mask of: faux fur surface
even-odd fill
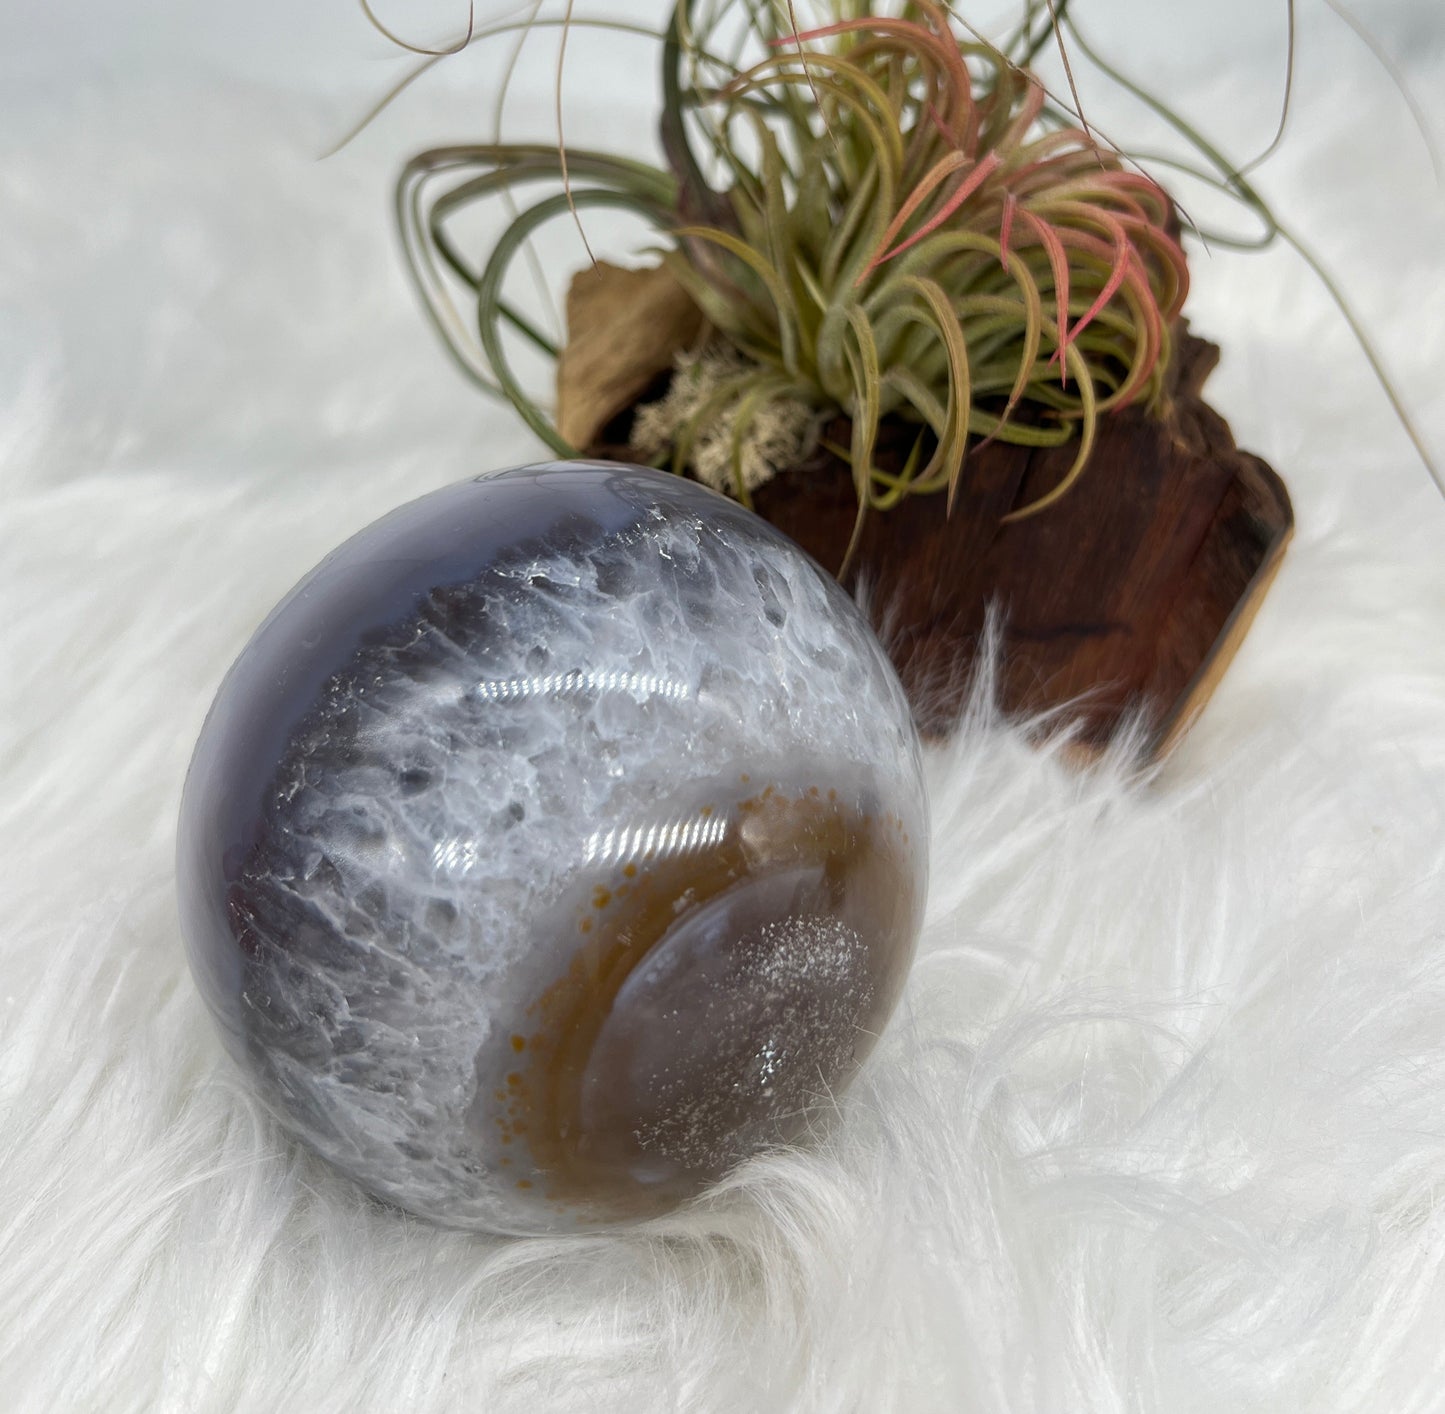
[[[397,69],[349,6],[200,8],[137,0],[94,17],[22,6],[0,61],[0,1266],[0,1405],[8,1410],[969,1411],[1416,1411],[1445,1406],[1445,511],[1321,287],[1286,250],[1255,258],[1195,252],[1194,324],[1227,350],[1210,397],[1292,486],[1300,529],[1281,577],[1214,703],[1174,757],[1143,781],[1116,760],[1081,775],[1035,732],[994,719],[984,686],[954,745],[930,756],[934,880],[922,950],[904,1007],[821,1145],[756,1161],[693,1212],[622,1238],[495,1242],[435,1230],[378,1208],[285,1141],[243,1092],[186,973],[173,900],[174,814],[190,748],[221,674],[271,604],[330,547],[396,503],[446,482],[536,455],[534,443],[453,375],[408,295],[388,225],[389,181],[407,151],[484,131],[499,63],[471,56],[439,70],[337,159],[314,161]],[[1398,94],[1326,7],[1302,0],[1299,98],[1285,147],[1258,181],[1342,275],[1436,453],[1445,458],[1445,206]],[[1241,158],[1269,140],[1279,92],[1283,15],[1242,4],[1096,7],[1099,43],[1170,94]],[[648,52],[614,39],[618,61],[575,87],[569,130],[651,150]],[[1433,4],[1380,1],[1357,8],[1396,52],[1444,139],[1445,25]],[[512,132],[549,136],[551,57],[542,42],[519,75]],[[1083,91],[1104,130],[1123,140],[1132,117],[1086,72]],[[394,16],[433,39],[458,22],[450,7]],[[584,258],[562,234],[557,260]]]

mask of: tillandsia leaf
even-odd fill
[[[1048,448],[1064,445],[1074,438],[1074,427],[1060,422],[1052,426],[1036,426],[1028,424],[1012,424],[1008,430],[1008,440],[1015,445]],[[976,453],[986,444],[996,439],[1005,426],[1001,417],[976,409],[970,416],[970,431],[983,437],[973,449]]]
[[[796,274],[809,303],[820,316],[826,314],[830,306],[830,300],[817,275],[804,263],[799,263]],[[821,332],[821,319],[811,321],[815,352]]]
[[[972,400],[972,389],[966,341],[946,291],[936,282],[923,276],[905,275],[900,280],[901,287],[917,296],[926,308],[947,352],[949,367],[948,399],[944,434],[940,438],[935,460],[939,466],[948,468],[948,510],[952,510],[967,451],[968,413]]]
[[[811,76],[812,90],[833,100],[854,121],[861,124],[875,150],[886,153],[895,170],[903,167],[903,139],[896,128],[880,118],[891,106],[886,91],[863,70],[843,56],[809,52],[806,57]],[[717,95],[719,100],[729,100],[768,90],[768,84],[779,83],[792,89],[806,82],[806,75],[789,67],[799,62],[799,54],[786,54],[766,59],[738,76]]]
[[[887,257],[887,253],[908,221],[944,181],[965,168],[976,167],[975,160],[962,151],[952,150],[943,157],[923,176],[885,229],[876,252],[860,276],[860,281]]]
[[[544,155],[527,157],[494,168],[449,190],[432,203],[426,224],[437,250],[462,279],[475,286],[477,277],[461,259],[445,232],[445,223],[457,211],[484,197],[500,192],[510,192],[519,185],[529,182],[561,180],[556,161]],[[662,173],[642,174],[606,159],[593,163],[574,159],[573,168],[579,174],[599,179],[617,191],[657,210],[664,210],[670,205],[671,187]],[[664,177],[664,182],[655,181],[654,177]]]
[[[726,300],[711,299],[702,306],[716,328],[727,336],[745,353],[763,363],[775,363],[794,375],[798,368],[799,337],[789,289],[765,256],[740,238],[712,228],[695,227],[676,230],[674,235],[717,246],[735,257],[759,280],[770,302],[769,308],[760,308],[754,296],[739,287],[741,304],[734,309]]]
[[[869,492],[869,479],[880,421],[881,379],[877,347],[872,328],[862,310],[855,306],[848,310],[848,319],[853,335],[852,347],[845,346],[845,354],[853,374],[854,396],[849,411],[852,418],[852,464],[860,495],[867,499]]]
[[[716,245],[734,256],[756,275],[768,292],[779,318],[781,329],[790,305],[787,289],[777,271],[762,254],[745,241],[729,232],[715,228],[698,226],[675,227],[672,234],[681,239],[689,238]],[[780,339],[781,344],[786,344],[786,333]]]
[[[850,315],[855,305],[853,301],[835,301],[829,305],[819,326],[816,343],[816,376],[820,389],[840,407],[847,405],[852,392],[852,382],[847,363],[846,352],[850,330]]]
[[[1112,178],[1126,178],[1131,174],[1104,172],[1094,174],[1093,180],[1086,179],[1074,180],[1054,186],[1047,194],[1047,203],[1051,211],[1068,211],[1079,219],[1091,220],[1095,210],[1111,210],[1128,222],[1134,233],[1142,238],[1163,237],[1161,226],[1168,213],[1149,202],[1148,192],[1135,189],[1123,181],[1115,182]]]
[[[522,213],[498,238],[478,285],[479,335],[482,348],[501,390],[533,430],[560,455],[571,458],[579,455],[521,386],[511,368],[500,332],[500,292],[510,261],[536,228],[559,216],[595,206],[629,210],[660,225],[666,220],[667,211],[640,199],[633,192],[601,189],[587,189],[548,197]]]
[[[406,165],[396,191],[397,221],[407,262],[429,317],[462,371],[491,395],[510,398],[475,334],[476,314],[470,324],[450,296],[437,257],[473,290],[479,290],[481,277],[464,262],[444,232],[445,221],[454,211],[523,183],[559,179],[557,151],[543,144],[472,144],[434,149],[419,155]],[[671,208],[677,187],[670,175],[645,163],[580,149],[572,154],[574,171],[615,185],[621,197],[654,216]],[[556,354],[552,344],[498,293],[493,314],[516,328],[546,352]],[[463,179],[433,198],[429,196],[432,185]],[[528,419],[541,415],[533,405],[522,413]]]
[[[1000,264],[1006,268],[1008,263],[1013,227],[1018,207],[1017,197],[1011,192],[1005,192],[999,237],[1000,253]]]
[[[423,310],[460,370],[490,395],[505,397],[482,357],[473,347],[465,322],[452,298],[436,259],[436,251],[429,238],[429,224],[422,210],[422,191],[429,173],[427,167],[413,165],[404,170],[395,195],[397,225],[406,265],[420,296]]]
[[[1184,176],[1234,201],[1258,221],[1260,228],[1257,234],[1248,236],[1190,222],[1187,227],[1203,245],[1209,248],[1246,252],[1258,252],[1266,249],[1279,238],[1278,224],[1268,206],[1258,196],[1246,200],[1233,185],[1214,172],[1171,154],[1156,152],[1140,152],[1136,160],[1152,168],[1165,168]]]
[[[1155,373],[1162,373],[1163,329],[1146,276],[1133,264],[1137,259],[1126,241],[1111,247],[1096,237],[1080,231],[1063,228],[1057,231],[1059,242],[1077,253],[1076,269],[1085,276],[1103,277],[1103,292],[1111,298],[1116,293],[1121,295],[1140,331],[1136,358],[1131,369],[1130,393]],[[1096,298],[1069,332],[1068,344],[1075,342],[1108,304],[1108,299]],[[1057,350],[1050,363],[1063,360]]]
[[[1095,402],[1093,386],[1082,354],[1076,346],[1070,345],[1065,356],[1071,364],[1082,403],[1081,432],[1078,451],[1070,467],[1061,480],[1052,490],[1023,507],[1015,510],[1003,517],[1003,522],[1008,523],[1032,517],[1056,503],[1070,490],[1084,470],[1092,453],[1097,427],[1098,410]]]
[[[1069,341],[1068,317],[1070,274],[1068,258],[1061,239],[1052,226],[1024,206],[1017,211],[1021,222],[1038,241],[1046,253],[1053,275],[1058,348],[1065,349]]]
[[[832,217],[829,188],[826,173],[815,149],[809,149],[802,157],[799,174],[797,199],[790,218],[796,247],[807,256],[799,260],[798,274],[800,281],[806,284],[812,268],[816,268],[820,262],[831,235]],[[815,281],[809,295],[820,309],[826,305],[826,300],[814,299],[814,292],[822,293]]]
[[[1017,359],[1006,406],[1001,416],[993,419],[986,440],[994,440],[1006,425],[1027,389],[1032,371],[1037,364],[1043,328],[1042,300],[1025,270],[1019,286],[1024,292],[1022,299],[1015,300],[996,295],[969,295],[957,304],[956,311],[961,318],[980,312],[993,313],[999,317],[991,323],[1000,332],[1006,331],[1016,338],[1020,315],[1023,321],[1023,347]],[[970,341],[977,345],[989,331],[987,326],[973,330]],[[975,368],[975,390],[985,387],[981,369]],[[970,430],[980,430],[971,417]]]
[[[779,362],[781,357],[774,327],[767,314],[741,286],[717,277],[706,277],[678,250],[663,252],[662,260],[711,325],[744,355],[758,362]]]
[[[937,61],[941,69],[955,80],[954,94],[966,104],[965,114],[972,113],[972,83],[958,46],[950,38],[944,38],[932,28],[914,21],[882,16],[869,15],[840,21],[772,41],[772,43],[804,43],[839,35],[865,33],[900,41],[912,52],[929,55]],[[962,144],[967,141],[968,127],[966,122],[961,129],[951,125],[954,137]],[[933,9],[921,0],[913,0],[919,10]]]
[[[765,125],[760,124],[758,136],[762,157],[764,189],[764,230],[767,242],[769,265],[776,273],[783,300],[780,306],[780,329],[784,335],[781,341],[784,367],[791,376],[799,375],[800,318],[795,275],[797,254],[787,217],[788,213],[784,182],[783,161],[775,138]],[[791,340],[786,336],[789,330],[795,331]]]
[[[1002,164],[996,153],[987,153],[977,161],[965,179],[932,216],[914,233],[890,249],[877,255],[865,271],[865,276],[879,265],[910,249],[944,224]],[[885,234],[885,244],[894,237],[938,182],[933,181],[926,192],[920,184]],[[946,158],[933,171],[938,172],[951,160]],[[924,183],[929,183],[934,174],[930,173]],[[945,172],[937,179],[942,181]]]
[[[554,177],[560,175],[560,166],[555,148],[546,144],[479,144],[436,148],[413,158],[404,171],[433,173],[460,168],[481,168],[484,174],[533,173]],[[570,154],[571,168],[581,176],[614,181],[662,205],[672,207],[678,200],[678,184],[669,173],[643,162],[591,150],[573,149]],[[471,199],[457,194],[458,190],[448,194],[447,205],[458,206]]]
[[[1046,91],[1034,75],[1020,74],[1027,84],[1026,96],[1017,113],[993,146],[1005,153],[1013,152],[1021,145],[1038,121],[1046,100]],[[1015,71],[1006,70],[1009,74]]]
[[[857,501],[855,521],[839,570],[840,577],[846,573],[860,544],[867,511],[870,507],[870,470],[876,430],[876,417],[872,420],[871,429],[867,411],[863,410],[854,414],[850,435],[850,445],[847,459],[851,469]],[[866,395],[866,382],[857,352],[850,344],[844,344],[843,353],[853,390],[850,401],[859,409]]]
[[[885,512],[896,506],[906,496],[920,491],[917,469],[922,457],[924,439],[921,433],[914,440],[900,472],[896,476],[875,467],[871,472],[874,489],[870,502],[874,509]]]
[[[920,418],[932,431],[936,439],[940,440],[947,435],[947,410],[931,385],[906,366],[893,366],[882,378],[882,385],[885,396],[891,389],[915,409]]]
[[[882,239],[888,218],[891,196],[895,188],[891,175],[881,161],[865,173],[836,233],[830,257],[824,261],[821,275],[838,292],[837,299],[845,302],[853,299],[862,273]]]
[[[1123,284],[1126,278],[1135,273],[1132,248],[1122,228],[1116,228],[1112,267],[1103,288],[1081,318],[1074,323],[1070,332],[1070,338],[1075,342],[1113,297]],[[1065,346],[1061,344],[1054,357],[1061,362]],[[1138,278],[1143,279],[1141,271]]]
[[[1000,246],[996,238],[990,234],[966,229],[953,229],[933,233],[926,240],[902,255],[885,270],[880,270],[878,277],[868,288],[860,301],[875,315],[886,305],[898,279],[906,275],[926,274],[942,266],[950,266],[955,257],[975,257],[958,277],[960,289],[968,288],[972,275],[986,271],[997,276],[999,269]]]
[[[703,175],[687,135],[686,116],[691,106],[683,73],[685,56],[697,46],[691,16],[692,0],[677,0],[671,13],[662,50],[662,78],[663,96],[660,132],[663,149],[678,182],[677,213],[685,221],[725,225],[729,218],[728,206],[722,196],[710,187]]]

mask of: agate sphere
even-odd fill
[[[178,875],[182,922],[193,972],[231,1051],[266,1104],[292,1133],[376,1196],[441,1224],[519,1234],[583,1230],[665,1212],[762,1147],[794,1140],[854,1073],[894,1007],[914,946],[924,902],[927,819],[917,740],[900,684],[866,622],[843,592],[798,548],[750,511],[696,484],[646,468],[572,463],[523,468],[448,487],[396,510],[337,549],[275,608],[225,678],[196,747],[181,806]]]

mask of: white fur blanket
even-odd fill
[[[188,753],[220,675],[271,604],[332,545],[404,498],[536,452],[510,415],[474,395],[445,362],[405,287],[388,222],[389,181],[409,150],[482,133],[498,63],[473,54],[442,68],[337,159],[313,160],[397,69],[349,6],[185,7],[131,0],[116,7],[26,7],[6,19],[0,90],[0,1405],[9,1410],[1166,1411],[1425,1410],[1445,1404],[1445,510],[1321,287],[1291,254],[1195,256],[1194,323],[1227,351],[1211,398],[1292,486],[1300,528],[1283,573],[1218,696],[1174,758],[1147,781],[1110,762],[1082,775],[979,704],[951,749],[932,755],[934,884],[920,958],[902,1011],[853,1091],[828,1147],[755,1162],[694,1212],[623,1238],[497,1242],[433,1230],[372,1205],[285,1140],[244,1094],[186,972],[173,901],[173,820]],[[1302,0],[1299,103],[1284,150],[1258,181],[1343,276],[1438,456],[1445,457],[1445,206],[1398,95],[1323,4]],[[1279,92],[1283,7],[1095,4],[1100,43],[1174,97],[1241,158],[1269,140]],[[650,144],[650,52],[616,39],[621,64],[578,74],[566,120],[588,142]],[[1397,51],[1441,136],[1445,53],[1435,0],[1358,5]],[[548,44],[519,76],[513,131],[550,134]],[[1102,128],[1122,141],[1134,120],[1087,68],[1080,78]],[[456,24],[455,6],[389,16],[430,40]]]

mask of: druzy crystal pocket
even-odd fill
[[[869,627],[836,585],[790,542],[738,505],[686,481],[638,468],[569,464],[527,468],[454,486],[403,507],[337,549],[274,610],[227,676],[200,736],[182,804],[179,874],[183,925],[195,975],[233,1054],[286,1127],[374,1194],[439,1223],[517,1233],[562,1231],[663,1213],[763,1146],[793,1140],[854,1072],[894,1006],[914,945],[925,893],[926,821],[917,742],[901,690]]]

